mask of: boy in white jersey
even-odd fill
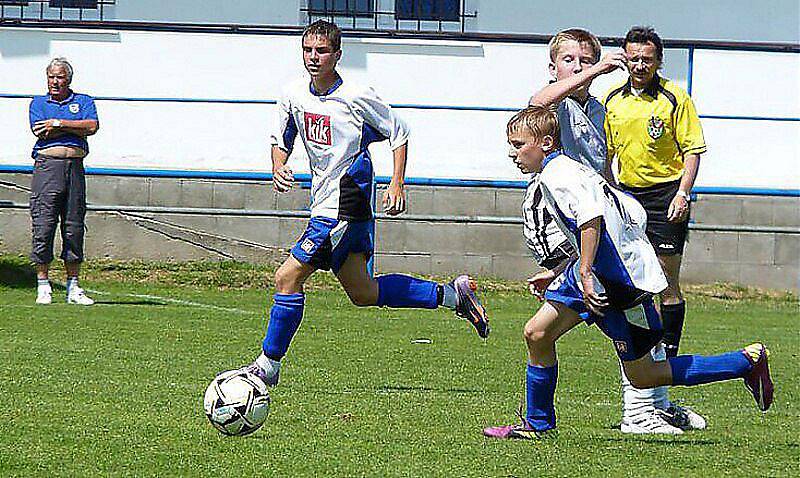
[[[275,295],[261,355],[247,369],[260,377],[269,385],[277,384],[281,362],[302,320],[305,296],[303,292],[304,282],[318,269],[331,269],[353,303],[358,306],[375,306],[429,308],[448,307],[471,323],[482,338],[486,338],[490,331],[485,310],[475,294],[476,283],[464,274],[447,285],[398,274],[390,274],[372,278],[367,271],[367,262],[373,253],[371,196],[374,176],[368,145],[373,142],[388,139],[394,158],[394,169],[391,181],[383,199],[384,212],[395,216],[405,210],[404,176],[406,163],[408,132],[407,126],[373,90],[343,80],[335,68],[341,56],[341,32],[336,25],[325,21],[317,21],[305,29],[302,38],[303,60],[310,77],[291,84],[278,105],[278,127],[272,138],[273,183],[276,191],[285,192],[292,187],[295,177],[286,163],[298,134],[309,157],[312,176],[311,199],[311,216],[307,228],[275,275]]]
[[[596,36],[585,30],[574,28],[559,32],[549,41],[550,59],[549,71],[554,80],[534,95],[529,103],[554,109],[558,117],[562,150],[565,155],[602,174],[608,182],[613,183],[610,167],[606,160],[605,107],[588,92],[594,78],[625,67],[625,54],[620,51],[607,54],[601,59],[601,45]],[[672,404],[668,399],[667,387],[641,390],[632,386],[622,371],[623,415],[620,427],[624,433],[651,434],[680,434],[685,430],[706,428],[706,420],[691,409]],[[537,178],[533,178],[528,188],[523,206],[525,217],[525,237],[537,261],[546,270],[529,279],[531,291],[540,298],[546,286],[557,274],[559,266],[564,264],[573,253],[566,236],[561,232],[545,206]],[[663,344],[659,342],[651,351],[656,360],[666,359]]]
[[[545,107],[532,106],[516,114],[510,121],[507,128],[511,159],[525,173],[540,173],[540,186],[547,207],[579,256],[549,286],[544,294],[546,301],[524,328],[528,357],[526,388],[527,411],[522,424],[486,428],[483,435],[495,438],[530,439],[556,428],[554,400],[558,368],[555,343],[560,337],[583,321],[597,325],[612,341],[628,378],[636,388],[650,388],[663,385],[696,385],[742,377],[761,411],[766,411],[772,403],[774,387],[769,372],[767,350],[761,343],[753,344],[741,350],[713,356],[683,355],[656,362],[649,351],[661,340],[663,330],[652,297],[668,285],[654,251],[645,234],[646,214],[636,200],[613,188],[595,171],[563,155],[560,149],[559,128],[556,116]]]

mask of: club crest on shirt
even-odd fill
[[[306,140],[319,144],[326,145],[331,145],[331,133],[330,116],[305,112],[304,115]]]
[[[618,352],[621,353],[626,353],[627,351],[627,346],[626,342],[622,341],[614,341],[614,345]]]
[[[77,103],[71,103],[69,106],[69,111],[73,114],[77,114],[80,110],[80,105]]]
[[[654,114],[649,120],[647,129],[650,137],[655,140],[659,139],[663,136],[665,129],[664,121]]]

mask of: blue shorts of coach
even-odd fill
[[[585,305],[582,292],[578,285],[578,280],[572,267],[568,267],[561,276],[557,277],[545,293],[545,300],[560,303],[578,313],[583,320],[589,325],[596,324],[612,341],[619,358],[624,361],[636,360],[644,356],[662,339],[663,331],[661,320],[651,297],[638,304],[625,310],[610,307],[605,310],[605,316],[599,316],[589,311]]]
[[[374,229],[374,221],[351,222],[323,217],[312,217],[309,222],[303,234],[291,250],[291,255],[300,262],[313,266],[317,269],[330,270],[337,274],[350,253],[365,253],[368,259],[372,256],[374,249],[372,233]]]

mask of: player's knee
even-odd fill
[[[536,346],[549,343],[551,339],[545,330],[538,329],[534,320],[530,320],[525,326],[523,332],[523,336],[526,343],[532,346]]]
[[[287,294],[299,292],[302,288],[302,283],[299,279],[299,275],[290,269],[280,267],[275,274],[275,288],[277,293]]]

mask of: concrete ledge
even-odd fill
[[[167,260],[214,259],[232,258],[256,262],[281,261],[303,232],[307,220],[302,217],[276,217],[155,212],[92,212],[87,217],[86,253],[88,257],[131,258]],[[748,230],[712,231],[692,229],[684,257],[682,279],[690,284],[723,281],[777,289],[800,291],[800,235],[791,229],[800,227],[800,198],[699,195],[692,212],[695,224],[785,228],[768,232]],[[526,250],[520,224],[433,221],[425,216],[414,221],[379,220],[376,227],[376,267],[379,272],[400,272],[447,275],[464,272],[510,279],[524,279],[538,270]],[[90,204],[208,208],[228,208],[235,211],[256,210],[297,211],[307,209],[310,190],[297,187],[286,194],[276,194],[268,181],[215,181],[211,180],[90,176],[86,179]],[[412,186],[408,188],[409,215],[454,216],[519,217],[523,191],[506,189]],[[30,248],[30,220],[27,208],[0,209],[0,251],[27,254]],[[0,200],[23,204],[29,200],[30,174],[1,174]]]

